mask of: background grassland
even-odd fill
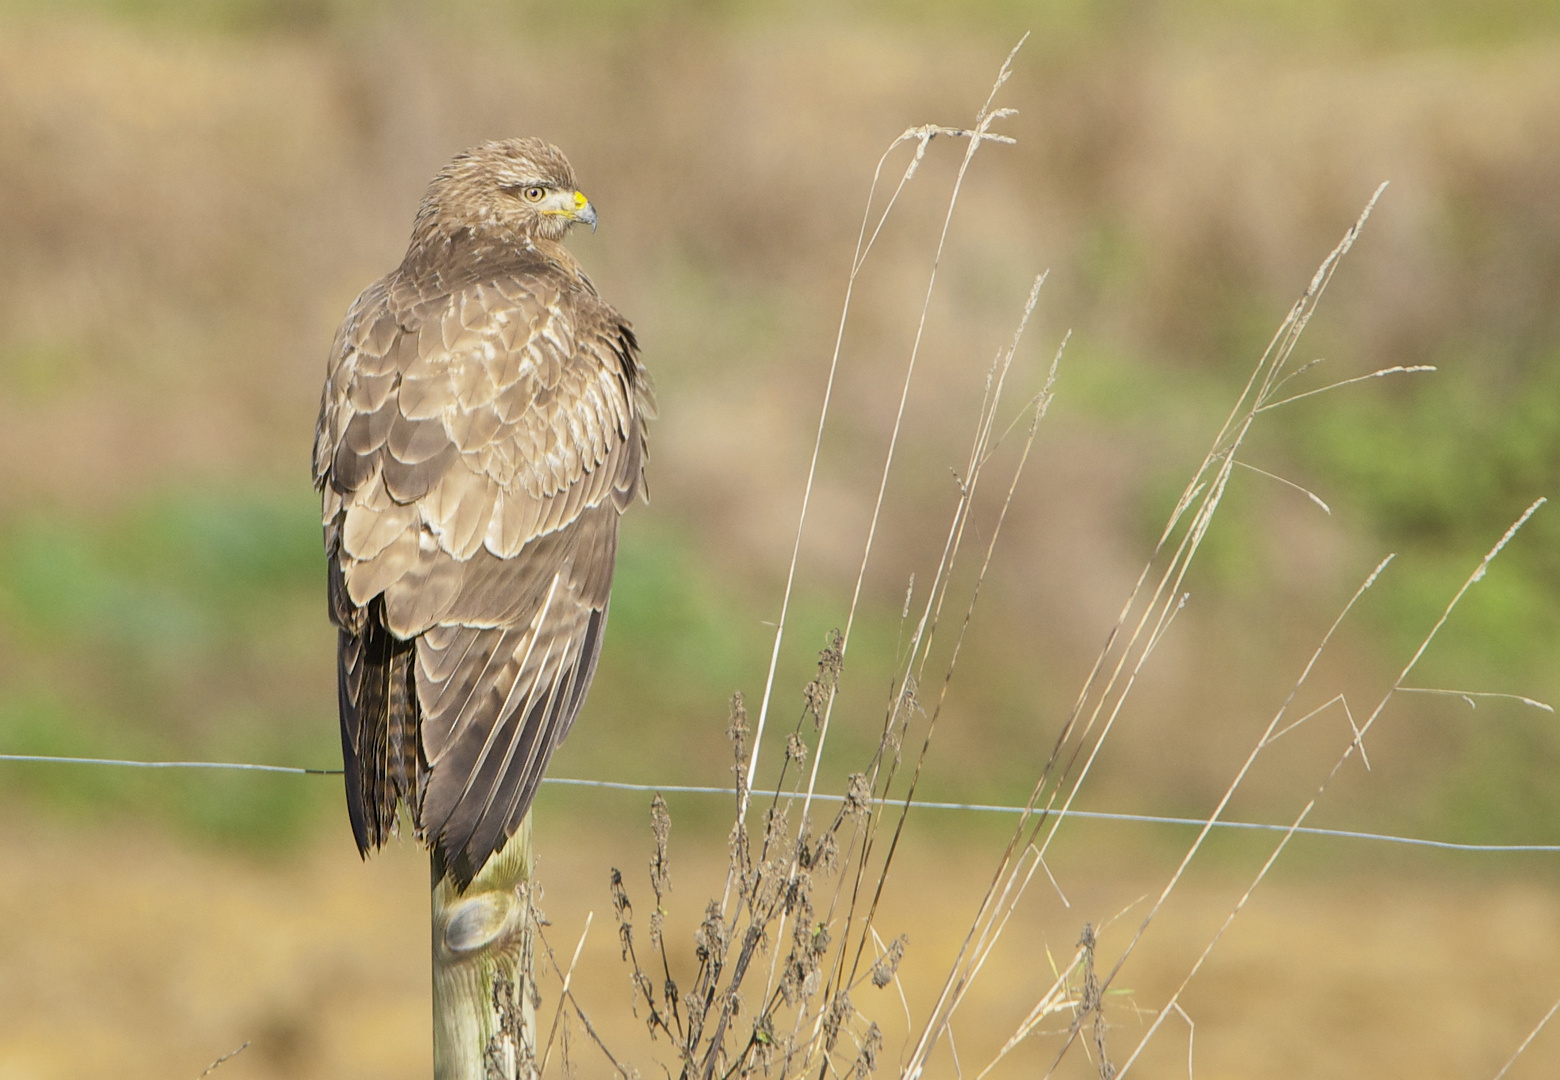
[[[989,358],[1007,338],[1033,272],[1052,271],[1027,345],[1031,388],[1062,329],[1075,329],[1053,410],[1004,535],[922,793],[981,802],[1021,798],[1185,478],[1278,320],[1379,180],[1394,182],[1307,337],[1327,379],[1408,363],[1441,370],[1336,392],[1272,414],[1252,461],[1321,495],[1333,513],[1253,473],[1239,477],[1189,584],[1193,601],[1153,665],[1086,797],[1095,808],[1204,814],[1334,612],[1384,550],[1400,554],[1331,659],[1328,678],[1360,699],[1396,670],[1484,549],[1560,472],[1560,10],[1540,2],[1087,4],[752,4],[375,4],[338,0],[0,3],[0,751],[335,764],[333,660],[307,455],[325,350],[346,304],[398,258],[425,181],[454,152],[482,138],[536,132],[563,144],[602,216],[601,231],[573,242],[599,286],[638,326],[663,404],[652,438],[652,505],[626,520],[606,651],[592,697],[554,772],[660,784],[726,782],[725,697],[759,691],[833,331],[871,167],[886,141],[913,122],[967,123],[996,61],[1023,30],[1035,30],[1008,90],[1018,146],[983,150],[956,218],[859,626],[831,757],[835,785],[873,746],[907,578],[930,573]],[[0,809],[19,831],[90,851],[128,841],[151,875],[325,874],[333,903],[360,904],[333,781],[2,767]],[[843,621],[954,151],[937,144],[859,289],[808,540],[791,648],[779,676],[786,722],[828,630]],[[1560,811],[1554,719],[1510,705],[1418,699],[1399,705],[1372,745],[1373,772],[1344,775],[1321,812],[1329,823],[1480,841],[1553,841]],[[1433,647],[1425,682],[1560,699],[1560,513],[1537,516]],[[1374,896],[1447,895],[1446,934],[1475,936],[1488,911],[1461,889],[1488,875],[1552,901],[1553,877],[1536,862],[1397,862]],[[1263,818],[1289,810],[1335,751],[1342,724],[1303,731],[1235,809]],[[590,852],[639,828],[639,802],[543,792],[541,810]],[[1346,919],[1380,856],[1356,848],[1303,847],[1293,865]],[[1418,1018],[1441,1039],[1417,1075],[1464,1075],[1514,1040],[1465,1036],[1442,1002]],[[1333,1036],[1356,1048],[1410,1041],[1399,1009],[1380,1015],[1334,988]],[[987,826],[934,815],[915,823],[928,858],[973,844]],[[253,1014],[237,1007],[168,1044],[222,1050]],[[1538,964],[1498,984],[1529,1012],[1554,996]],[[47,1028],[0,1009],[0,1059]],[[690,799],[677,819],[718,839],[725,807]],[[1175,838],[1108,836],[1150,868]],[[102,1038],[122,1062],[133,1025],[107,1002]],[[336,1002],[372,976],[353,959],[320,998]],[[1299,1051],[1264,1059],[1266,1076],[1318,1074]],[[0,972],[32,971],[19,936],[7,933]],[[1433,977],[1468,978],[1467,956],[1453,949]],[[307,1028],[306,1045],[369,1037]],[[282,1055],[254,1075],[307,1075]],[[1248,848],[1215,849],[1218,865],[1245,866]],[[1270,1031],[1271,1017],[1222,1030]]]

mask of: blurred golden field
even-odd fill
[[[1014,376],[1028,398],[1068,328],[1056,395],[998,543],[919,794],[952,801],[1022,802],[1169,511],[1276,325],[1381,180],[1392,182],[1296,356],[1325,358],[1315,385],[1395,365],[1436,365],[1437,373],[1375,380],[1273,412],[1249,459],[1323,498],[1241,472],[1186,584],[1191,599],[1148,667],[1079,799],[1084,808],[1205,817],[1347,597],[1387,551],[1399,556],[1332,645],[1311,708],[1339,691],[1368,712],[1480,558],[1529,502],[1560,490],[1560,13],[1555,4],[1125,4],[876,5],[369,3],[364,0],[83,0],[7,3],[0,21],[0,752],[337,765],[332,649],[308,453],[326,347],[351,298],[399,258],[422,187],[451,154],[483,138],[538,133],[566,149],[603,222],[570,242],[605,295],[635,322],[660,391],[650,477],[655,502],[626,519],[610,630],[593,695],[552,773],[651,784],[729,784],[726,698],[760,695],[831,351],[872,169],[892,138],[915,123],[969,124],[1011,44],[1032,30],[1002,97],[1015,145],[982,148],[953,216],[824,766],[831,791],[872,752],[910,575],[930,580],[992,355],[1008,341],[1034,274],[1050,270]],[[354,857],[336,780],[0,763],[0,1078],[188,1076],[247,1039],[219,1077],[422,1076],[429,1072],[425,861],[409,843],[364,865]],[[1197,1077],[1493,1076],[1560,993],[1560,883],[1552,855],[1437,854],[1311,837],[1288,851],[1187,991]],[[828,629],[844,622],[960,143],[936,139],[856,286],[777,688],[786,728]],[[1308,824],[1485,843],[1556,843],[1560,741],[1552,715],[1510,701],[1396,700]],[[1091,921],[1113,960],[1170,874],[1193,834],[1182,828],[1074,823],[1049,864],[1071,906],[1037,881],[958,1024],[937,1075],[977,1074]],[[646,1042],[611,927],[608,866],[645,895],[646,795],[547,788],[536,804],[550,944],[567,954],[595,911],[575,987],[604,1035],[648,1078],[671,1051]],[[1538,512],[1434,642],[1416,684],[1560,699],[1560,507]],[[856,1001],[887,1033],[885,1076],[910,1016],[922,1017],[1007,837],[1005,819],[933,810],[913,815],[878,926],[910,935],[903,1006],[890,989]],[[1263,863],[1272,839],[1216,839],[1123,971],[1107,1013],[1122,1060]],[[1290,821],[1349,740],[1336,712],[1286,737],[1231,804],[1230,817]],[[687,941],[724,871],[725,801],[674,797],[675,936]],[[1157,1034],[1139,1075],[1184,1075],[1188,1028],[1178,1017]],[[1560,1032],[1545,1031],[1507,1075],[1544,1078],[1560,1067]],[[992,1075],[1041,1075],[1060,1042],[1038,1038]],[[610,1075],[578,1044],[581,1076]],[[1076,1052],[1058,1075],[1096,1075]],[[975,519],[982,549],[996,506]]]

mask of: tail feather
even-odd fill
[[[350,822],[361,854],[381,846],[394,834],[398,805],[404,801],[415,810],[417,797],[419,716],[412,663],[414,643],[398,639],[385,627],[381,601],[377,601],[366,610],[360,634],[341,630],[338,642],[338,689],[346,791]]]

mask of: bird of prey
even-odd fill
[[[338,696],[349,817],[363,855],[389,838],[403,803],[433,856],[435,882],[448,876],[461,891],[520,826],[552,753],[568,733],[594,674],[607,613],[620,516],[636,497],[645,497],[645,424],[654,414],[654,396],[630,324],[604,300],[561,241],[572,224],[596,225],[596,215],[561,151],[539,139],[486,142],[457,156],[429,185],[402,264],[365,290],[346,314],[331,351],[314,445],[313,477],[322,497],[330,617],[338,629]]]

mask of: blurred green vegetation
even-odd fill
[[[1553,359],[1498,371],[1455,361],[1432,373],[1390,377],[1276,410],[1247,448],[1246,459],[1313,490],[1373,545],[1358,571],[1391,552],[1396,558],[1346,626],[1346,649],[1367,648],[1394,672],[1412,656],[1480,561],[1536,498],[1549,498],[1466,594],[1407,682],[1411,685],[1521,695],[1560,704],[1560,494],[1560,364]],[[1483,843],[1549,843],[1560,812],[1560,789],[1546,780],[1560,764],[1555,715],[1511,701],[1399,696],[1383,726],[1408,725],[1423,757],[1386,770],[1403,798],[1366,804],[1352,800],[1353,825]],[[1251,473],[1236,473],[1200,550],[1186,586],[1237,625],[1286,625],[1294,619],[1294,597],[1274,592],[1275,563],[1284,555],[1263,542],[1277,500],[1292,500],[1309,514],[1304,495]],[[1203,371],[1181,382],[1148,375],[1116,393],[1117,378],[1107,376],[1099,400],[1086,384],[1082,406],[1146,423],[1150,413],[1195,446],[1194,436],[1212,438],[1234,389],[1210,386]],[[1189,475],[1185,461],[1160,462],[1143,477],[1137,537],[1145,551],[1154,544]],[[1436,774],[1421,771],[1425,760],[1446,767]],[[1118,361],[1125,382],[1135,367]],[[1200,814],[1196,800],[1178,809]]]
[[[1342,511],[1369,520],[1385,546],[1399,553],[1386,603],[1371,606],[1365,614],[1374,637],[1396,655],[1407,658],[1482,557],[1537,496],[1549,498],[1462,601],[1412,680],[1413,684],[1523,694],[1551,703],[1560,702],[1560,510],[1560,355],[1552,355],[1498,381],[1472,363],[1453,364],[1402,387],[1342,395],[1316,417],[1295,452],[1342,497]],[[1551,843],[1560,811],[1560,788],[1547,781],[1560,766],[1556,716],[1509,702],[1481,700],[1476,709],[1450,698],[1439,716],[1453,769],[1439,783],[1429,784],[1418,818],[1443,836],[1484,842]]]
[[[323,577],[312,492],[163,492],[107,516],[34,510],[7,521],[0,530],[0,616],[9,653],[0,698],[0,743],[7,752],[148,760],[201,759],[329,766],[340,753],[317,694],[297,684],[294,674],[323,639],[315,629]],[[198,834],[280,848],[316,819],[331,785],[292,777],[213,772],[148,771],[96,766],[6,765],[6,789],[38,796],[65,810],[146,812]]]

